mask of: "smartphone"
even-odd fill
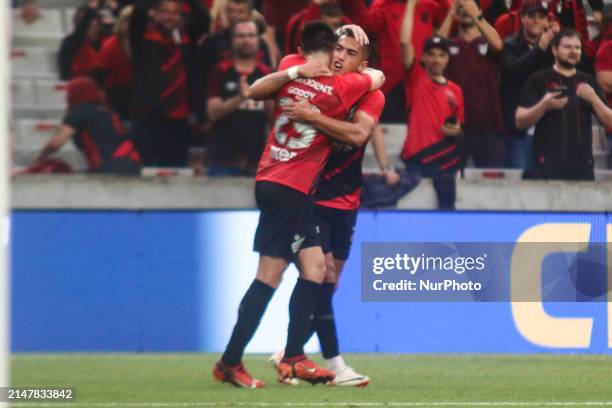
[[[561,86],[556,86],[556,87],[550,90],[550,92],[555,93],[557,94],[555,98],[560,99],[568,96],[568,87],[563,85],[559,85]]]

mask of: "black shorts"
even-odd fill
[[[264,256],[283,258],[289,262],[293,262],[299,250],[311,247],[321,246],[314,221],[312,198],[305,194],[289,187],[271,182],[263,181],[256,183],[255,192],[257,205],[260,210],[260,217],[254,240],[254,250]]]
[[[324,253],[333,253],[334,258],[338,260],[344,260],[348,259],[353,238],[357,214],[357,210],[343,210],[316,205],[314,205],[315,223],[318,228],[321,245]]]

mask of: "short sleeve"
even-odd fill
[[[87,104],[81,104],[74,108],[70,110],[66,116],[64,117],[63,122],[66,125],[79,130],[83,129],[85,127],[85,123],[87,119]]]
[[[533,106],[539,102],[543,95],[542,91],[540,89],[538,81],[539,77],[537,74],[534,74],[529,77],[527,81],[524,85],[522,89],[519,101],[519,106],[523,107],[528,108]]]
[[[334,88],[336,91],[339,98],[344,106],[349,109],[359,101],[370,89],[372,85],[372,80],[368,75],[359,73],[347,73],[349,74],[339,75],[334,77],[336,83]]]
[[[612,40],[607,41],[601,46],[596,55],[595,68],[596,72],[603,71],[612,71]]]
[[[357,110],[368,114],[377,124],[382,113],[385,103],[385,97],[383,93],[379,90],[370,92],[364,96],[363,100],[359,104]]]
[[[208,79],[207,90],[206,88],[207,94],[208,99],[216,97],[222,97],[222,89],[221,89],[223,81],[220,67],[218,65],[213,68],[210,74]]]

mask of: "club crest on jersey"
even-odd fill
[[[238,84],[235,82],[227,82],[225,85],[225,89],[230,92],[234,91],[238,88]]]
[[[483,43],[478,46],[480,54],[484,56],[485,55],[487,54],[488,50],[488,43]]]

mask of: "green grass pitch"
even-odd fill
[[[76,401],[69,403],[19,403],[10,406],[43,407],[152,407],[163,408],[196,407],[428,407],[554,407],[577,407],[612,406],[612,356],[574,355],[477,355],[437,354],[415,355],[376,354],[345,354],[345,360],[357,370],[372,377],[367,388],[354,388],[302,385],[295,387],[277,385],[275,374],[263,355],[247,355],[244,361],[251,374],[267,382],[266,389],[246,390],[214,382],[210,369],[219,356],[208,354],[17,354],[12,357],[11,381],[14,387],[33,387],[66,386],[76,389]]]

